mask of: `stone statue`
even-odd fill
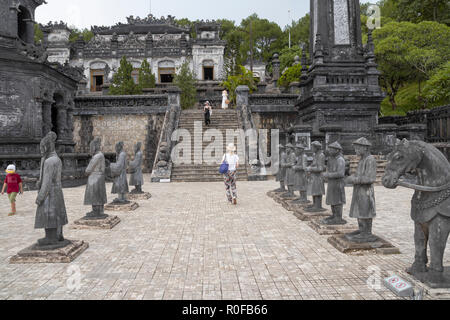
[[[105,181],[105,159],[104,155],[101,151],[101,139],[96,137],[90,144],[90,152],[92,156],[88,166],[85,171],[89,176],[85,191],[84,201],[84,205],[92,205],[92,211],[86,214],[86,219],[104,219],[108,217],[108,215],[104,214],[104,206],[107,202],[106,186]]]
[[[386,188],[395,189],[398,185],[415,190],[411,205],[411,217],[415,224],[415,232],[414,236],[415,246],[415,260],[408,272],[412,274],[417,278],[428,283],[434,288],[450,288],[450,276],[448,271],[444,273],[443,260],[445,249],[450,231],[450,163],[439,150],[430,144],[420,141],[409,141],[405,139],[402,141],[398,140],[394,150],[389,154],[385,174],[381,182]],[[418,180],[417,185],[400,181],[400,177],[409,172],[414,172]],[[427,247],[428,242],[430,249],[430,264],[428,268]]]
[[[370,154],[371,143],[364,137],[353,142],[356,154],[361,157],[355,174],[346,179],[347,184],[353,184],[353,194],[350,212],[350,217],[358,219],[358,223],[359,229],[353,233],[346,234],[346,238],[351,241],[358,242],[372,242],[377,240],[378,238],[372,234],[372,221],[376,214],[375,198],[373,185],[376,180],[377,168],[377,163],[375,157]]]
[[[63,226],[68,224],[68,220],[66,210],[61,182],[62,163],[55,150],[55,143],[57,139],[57,135],[53,132],[49,132],[40,142],[40,149],[42,157],[40,174],[38,195],[36,201],[37,206],[35,221],[35,229],[45,229],[45,238],[38,239],[38,247],[50,247],[54,249],[68,245],[71,241],[65,241],[63,234]]]
[[[305,152],[305,146],[302,144],[296,144],[296,153],[297,159],[295,167],[294,165],[295,177],[296,177],[295,182],[295,189],[300,192],[300,198],[294,201],[294,203],[304,204],[309,202],[307,199],[307,178],[305,169],[307,168],[308,159]]]
[[[118,194],[118,198],[114,199],[113,204],[128,204],[129,202],[126,198],[126,193],[129,192],[127,180],[127,175],[126,171],[127,165],[127,155],[124,149],[124,145],[122,141],[117,143],[115,147],[116,151],[116,163],[111,163],[110,167],[111,169],[111,174],[114,179],[113,187],[111,192],[114,194]]]
[[[143,193],[142,188],[142,184],[143,186],[144,182],[142,170],[143,155],[141,149],[142,142],[137,142],[134,148],[135,154],[134,160],[130,162],[129,167],[131,174],[129,182],[129,185],[135,186],[135,189],[131,191],[131,193],[136,194],[141,194]]]
[[[314,153],[312,165],[306,168],[306,172],[310,174],[308,186],[308,194],[313,197],[313,205],[306,208],[305,211],[310,212],[321,212],[326,210],[322,206],[322,199],[325,192],[324,179],[323,181],[322,173],[325,169],[325,156],[322,150],[322,145],[319,141],[314,141],[311,145]]]
[[[285,177],[285,183],[288,187],[288,192],[282,195],[281,197],[283,198],[287,198],[294,197],[295,173],[294,168],[293,168],[296,163],[296,157],[294,147],[291,143],[286,144],[287,155],[287,159],[285,163],[286,172]]]
[[[286,158],[287,156],[285,150],[285,146],[283,146],[280,142],[279,146],[280,156],[279,168],[276,177],[276,181],[280,181],[280,188],[275,190],[275,192],[285,192],[286,190],[285,185],[285,181],[286,169],[284,166],[286,162]]]
[[[329,145],[329,157],[327,165],[327,172],[323,173],[323,177],[328,179],[328,186],[327,191],[326,204],[331,206],[332,211],[332,215],[322,220],[320,224],[333,225],[339,225],[346,224],[346,220],[342,219],[343,210],[343,206],[346,202],[345,191],[345,160],[341,153],[343,149],[337,141]]]

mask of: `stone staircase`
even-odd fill
[[[208,182],[223,181],[223,176],[218,172],[220,164],[207,164],[203,158],[205,149],[213,143],[208,136],[205,141],[204,135],[206,130],[215,129],[221,132],[223,139],[223,150],[220,150],[220,160],[225,152],[227,143],[226,138],[226,130],[229,129],[235,130],[239,129],[238,124],[238,120],[236,110],[230,109],[226,110],[218,109],[214,109],[211,119],[211,123],[207,128],[204,123],[204,115],[203,110],[183,110],[180,116],[178,129],[184,129],[189,131],[192,140],[191,155],[191,164],[174,164],[172,171],[171,182]],[[238,180],[243,181],[248,180],[247,170],[245,162],[245,157],[242,151],[237,153],[240,159],[240,166],[238,170]],[[194,139],[199,140],[202,136],[202,151],[194,149]],[[197,123],[197,128],[201,123],[202,131],[194,132],[195,123]],[[203,160],[201,164],[194,164],[194,158]],[[241,141],[237,137],[234,142],[236,146]]]
[[[382,178],[385,172],[385,170],[387,163],[383,156],[374,155],[377,161],[377,172],[376,185],[381,185]],[[355,155],[351,155],[353,156],[346,156],[346,157],[350,162],[350,173],[351,175],[355,173],[356,172],[359,160],[359,157]]]

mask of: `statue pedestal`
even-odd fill
[[[372,242],[360,243],[354,242],[347,240],[344,234],[336,235],[328,238],[328,242],[334,247],[338,250],[343,253],[351,253],[369,251],[373,251],[378,254],[385,254],[383,255],[392,254],[400,254],[400,250],[394,246],[389,242],[379,237],[377,241]]]
[[[111,203],[106,205],[105,204],[104,210],[113,211],[123,211],[125,212],[132,211],[136,210],[139,206],[136,202],[130,202],[126,204]]]
[[[410,274],[405,270],[398,272],[399,276],[409,282],[415,287],[416,291],[422,289],[424,290],[424,293],[430,295],[432,300],[443,299],[450,300],[450,267],[445,267],[443,272],[442,277],[437,277],[441,279],[434,278],[427,273],[420,273]]]
[[[134,193],[129,193],[128,195],[128,199],[131,200],[147,200],[151,198],[152,197],[150,193],[147,192],[145,193],[138,194]]]
[[[82,241],[77,241],[65,240],[69,243],[64,247],[60,248],[51,250],[44,250],[40,248],[35,244],[21,251],[16,255],[10,258],[10,263],[13,264],[43,263],[69,263],[76,259],[76,258],[89,247],[89,243]]]
[[[328,211],[318,212],[308,212],[304,210],[305,206],[301,207],[303,208],[299,208],[296,210],[294,210],[294,214],[299,220],[304,221],[311,221],[317,218],[322,219],[331,216],[331,212],[327,210]]]
[[[298,199],[298,196],[296,199],[292,200],[286,200],[282,202],[282,205],[286,210],[295,212],[296,211],[301,210],[306,206],[310,204],[308,203],[303,204],[301,203],[295,203],[294,201]]]
[[[73,226],[72,224],[72,229],[111,229],[115,227],[122,220],[116,216],[107,216],[106,218],[102,219],[86,219],[85,217],[75,221]]]
[[[450,267],[445,267],[443,274],[435,274],[428,272],[415,272],[409,276],[412,277],[418,281],[420,281],[426,287],[423,289],[430,291],[430,289],[448,289],[446,290],[438,290],[440,291],[435,290],[434,294],[446,294],[450,296]]]
[[[315,216],[308,222],[308,226],[315,230],[318,234],[323,235],[333,235],[344,234],[352,232],[358,230],[358,227],[353,225],[346,224],[342,225],[331,225],[321,224],[320,221],[325,218],[322,216]],[[312,213],[306,212],[305,214],[314,214]],[[321,213],[317,213],[315,214],[319,214]]]

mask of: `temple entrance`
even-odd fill
[[[101,92],[102,90],[102,86],[104,83],[104,70],[91,70],[91,92]]]
[[[206,81],[210,81],[214,80],[214,67],[205,67],[207,66],[203,67],[203,79]]]
[[[159,82],[162,83],[172,83],[174,79],[175,73],[175,68],[159,68]]]

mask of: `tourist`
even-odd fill
[[[7,192],[8,196],[11,206],[11,212],[7,215],[12,216],[16,214],[16,197],[18,193],[23,194],[23,186],[21,178],[16,172],[16,168],[14,164],[7,166],[6,172],[7,174],[1,193],[3,196],[6,186],[7,188]]]
[[[205,121],[205,125],[208,126],[210,124],[211,120],[210,120],[212,113],[212,109],[210,105],[209,101],[206,101],[204,108]]]
[[[226,161],[228,165],[228,172],[224,176],[224,181],[226,189],[226,194],[229,202],[235,205],[237,204],[237,200],[236,177],[236,171],[239,166],[239,158],[237,154],[235,154],[236,148],[234,143],[228,144],[226,152],[223,157],[222,162]]]
[[[227,90],[224,90],[222,93],[222,98],[223,96],[222,103],[222,109],[228,109],[229,100],[228,99],[228,94]]]

